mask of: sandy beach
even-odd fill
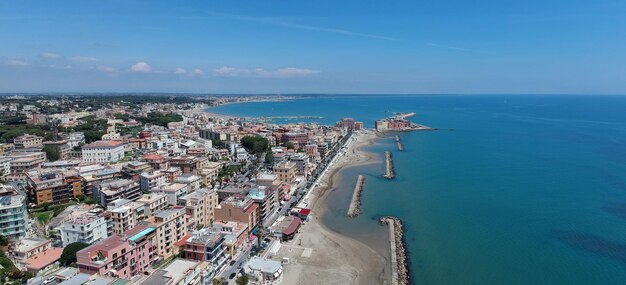
[[[328,195],[337,184],[341,175],[341,170],[350,167],[381,162],[375,155],[362,151],[363,148],[373,143],[377,136],[374,132],[368,131],[355,134],[347,144],[342,155],[335,158],[334,162],[319,179],[319,185],[312,190],[302,202],[313,209],[313,215],[307,223],[300,229],[300,233],[291,241],[283,244],[276,258],[290,257],[290,264],[285,265],[285,278],[283,284],[389,284],[390,274],[388,269],[389,257],[382,255],[365,244],[357,240],[339,234],[325,227],[320,220],[327,209],[325,201]]]

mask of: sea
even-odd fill
[[[434,131],[398,133],[406,151],[398,151],[393,136],[382,138],[367,149],[383,158],[383,151],[393,152],[397,179],[383,179],[383,163],[349,168],[342,172],[341,182],[327,201],[329,210],[322,220],[332,230],[363,241],[379,251],[388,250],[387,228],[378,224],[377,218],[386,214],[399,217],[404,222],[412,284],[626,284],[626,96],[588,95],[419,95],[413,96],[381,95],[308,96],[285,102],[263,102],[225,105],[209,109],[215,113],[237,116],[320,116],[316,119],[280,119],[277,123],[300,122],[316,122],[332,124],[344,117],[351,117],[373,128],[375,120],[390,116],[395,112],[416,112],[411,121],[439,129]],[[347,218],[346,213],[357,174],[366,175],[361,216],[355,219]]]

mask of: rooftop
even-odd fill
[[[23,262],[27,264],[26,267],[30,269],[36,270],[40,270],[55,262],[60,258],[64,248],[57,248],[53,247],[33,256],[29,258]]]
[[[121,141],[96,141],[92,143],[85,145],[82,147],[83,149],[88,148],[86,149],[93,148],[113,148],[121,146],[125,143]]]
[[[255,271],[260,271],[264,273],[270,274],[274,274],[279,271],[282,270],[282,266],[281,262],[277,261],[264,259],[259,257],[254,257],[248,261],[244,265],[244,269],[246,272]]]

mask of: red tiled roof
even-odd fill
[[[61,255],[64,249],[53,247],[40,253],[26,260],[25,261],[27,269],[40,270],[53,263],[60,259]]]
[[[187,234],[184,236],[178,241],[174,243],[174,245],[179,247],[184,246],[186,242],[191,236],[191,234]]]

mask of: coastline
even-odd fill
[[[363,241],[335,232],[322,222],[324,215],[328,212],[327,199],[339,184],[343,171],[348,168],[383,162],[375,154],[367,152],[363,149],[373,144],[378,137],[378,133],[368,130],[354,135],[345,146],[344,154],[335,158],[333,163],[318,180],[319,185],[313,188],[302,201],[313,210],[314,215],[310,219],[301,229],[299,245],[304,248],[311,248],[310,258],[298,258],[297,263],[286,265],[285,276],[285,284],[390,284],[391,280],[389,249],[382,251],[386,254],[377,251]]]

